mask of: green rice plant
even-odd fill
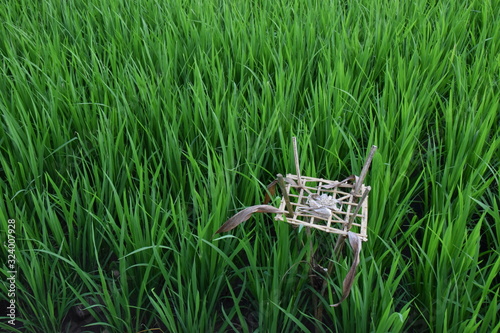
[[[110,332],[162,331],[498,331],[500,7],[494,1],[3,1],[0,17],[0,237],[6,236],[6,220],[16,219],[18,321],[24,328],[11,328],[0,314],[1,331],[65,332],[70,324],[83,331],[92,327]],[[267,185],[277,174],[294,171],[290,137],[298,137],[302,173],[327,179],[342,179],[361,170],[367,147],[378,146],[366,183],[370,185],[369,241],[363,244],[362,259],[351,295],[339,308],[330,308],[340,293],[338,277],[344,276],[351,259],[332,255],[333,237],[315,233],[313,249],[307,234],[263,216],[248,221],[241,229],[219,238],[212,236],[225,220],[240,208],[261,202]],[[315,250],[323,266],[335,260],[336,274],[329,280],[327,293],[322,298],[313,285],[308,260]],[[73,316],[77,306],[89,316],[84,329]],[[315,318],[314,297],[325,309],[322,323]],[[3,288],[8,268],[0,263]],[[2,307],[9,298],[0,292]]]

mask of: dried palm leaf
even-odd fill
[[[252,214],[257,213],[269,213],[282,214],[287,212],[279,209],[275,207],[268,205],[257,205],[251,206],[246,208],[234,215],[225,222],[216,232],[217,233],[225,232],[233,229],[240,224],[250,218]]]
[[[355,276],[357,267],[360,261],[360,255],[362,244],[361,240],[358,235],[354,233],[349,231],[348,236],[350,244],[353,250],[353,261],[350,269],[343,282],[343,295],[339,302],[330,306],[337,307],[347,298],[349,294],[354,281]]]

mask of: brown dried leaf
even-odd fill
[[[296,183],[293,179],[286,177],[284,179],[286,183],[287,183],[293,186],[298,186],[297,181]]]
[[[275,180],[268,185],[267,184],[267,189],[264,201],[263,200],[263,204],[268,204],[271,200],[271,196],[274,196],[276,193],[276,186],[278,183],[278,179],[275,179]],[[286,183],[290,184],[293,186],[298,186],[296,182],[293,179],[286,177],[284,179]]]
[[[256,206],[251,206],[244,209],[233,216],[224,223],[216,232],[217,233],[225,232],[233,229],[240,224],[245,221],[249,219],[253,213],[273,213],[277,214],[288,213],[285,211],[279,210],[278,208],[268,205],[254,205]]]
[[[354,233],[349,231],[348,236],[350,244],[353,250],[353,261],[350,269],[343,282],[343,296],[337,304],[330,305],[336,307],[340,305],[348,296],[350,292],[355,276],[357,267],[360,261],[360,254],[362,245],[361,240],[358,235]]]
[[[356,176],[354,175],[352,175],[348,177],[341,181],[335,181],[330,184],[321,186],[321,188],[328,189],[335,188],[343,184],[356,179]]]
[[[276,191],[276,186],[278,182],[278,180],[276,179],[268,185],[265,197],[263,204],[268,204],[271,200],[271,196],[274,196]]]

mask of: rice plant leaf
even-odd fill
[[[225,222],[216,232],[217,233],[225,232],[233,229],[240,224],[250,218],[252,214],[257,213],[273,213],[277,214],[288,213],[285,211],[279,210],[278,208],[268,205],[257,205],[251,206],[246,208],[234,215]]]
[[[350,292],[355,277],[357,266],[359,265],[361,248],[362,248],[361,241],[357,234],[349,231],[348,236],[350,244],[353,250],[353,261],[350,269],[343,282],[343,295],[339,302],[334,304],[330,306],[336,307],[340,305],[348,296]]]

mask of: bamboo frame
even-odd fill
[[[301,176],[296,137],[292,137],[296,175],[290,174],[286,176],[287,184],[280,173],[278,177],[278,181],[282,194],[282,198],[279,209],[288,213],[276,215],[275,219],[295,225],[318,229],[327,232],[342,235],[337,241],[335,248],[336,252],[340,250],[349,231],[356,233],[362,241],[367,241],[368,201],[368,194],[372,188],[363,184],[365,178],[377,147],[372,146],[367,159],[362,169],[360,176],[351,176],[340,182],[318,178]],[[341,209],[331,209],[331,207],[319,207],[321,214],[308,203],[310,198],[313,194],[323,196],[339,205]]]
[[[274,219],[295,225],[309,227],[328,232],[346,236],[348,231],[355,232],[363,241],[367,241],[368,200],[367,199],[370,187],[362,185],[359,188],[362,195],[353,194],[356,184],[351,181],[342,182],[303,176],[288,174],[285,178],[289,181],[286,183],[279,209],[288,211],[288,214],[278,214]],[[332,211],[331,216],[327,218],[313,214],[302,209],[308,209],[307,200],[309,193],[318,194],[318,195],[325,194],[334,198],[339,201],[341,209],[337,211]]]

